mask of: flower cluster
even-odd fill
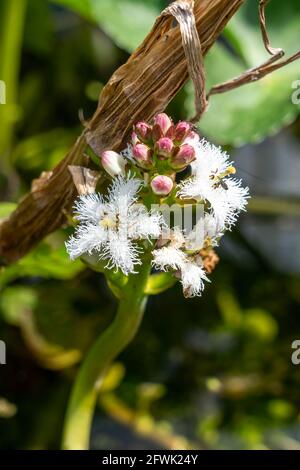
[[[75,215],[79,222],[75,233],[66,244],[67,250],[72,260],[86,253],[91,254],[97,251],[100,260],[107,260],[107,269],[114,268],[120,269],[126,275],[134,272],[135,266],[141,263],[139,257],[140,249],[137,243],[140,240],[159,237],[161,232],[162,220],[160,213],[149,213],[145,206],[137,203],[137,195],[141,185],[141,181],[135,178],[124,178],[120,176],[115,178],[106,198],[99,194],[94,194],[81,196],[75,205]]]
[[[169,117],[165,114],[160,114],[155,117],[153,127],[142,121],[135,126],[132,138],[133,145],[132,150],[133,156],[140,167],[146,170],[151,170],[155,168],[159,171],[160,167],[165,172],[173,173],[175,171],[182,170],[188,166],[195,158],[195,150],[193,145],[191,145],[192,136],[196,137],[196,135],[191,129],[190,125],[186,122],[180,122],[175,126]]]
[[[107,260],[106,268],[118,268],[126,275],[135,272],[135,266],[141,263],[140,254],[144,249],[151,250],[153,267],[158,270],[173,272],[181,281],[185,297],[201,295],[208,274],[213,270],[218,259],[214,251],[225,231],[232,227],[241,211],[245,210],[248,197],[248,188],[242,187],[241,181],[234,177],[236,171],[225,152],[201,138],[189,122],[179,122],[176,126],[167,115],[162,113],[155,116],[152,125],[145,122],[138,122],[134,127],[131,141],[123,152],[119,153],[109,150],[102,153],[101,158],[102,166],[114,180],[106,198],[98,194],[81,196],[75,206],[75,215],[79,223],[75,234],[67,243],[67,249],[72,259],[81,256],[85,253],[97,253],[100,260]],[[171,206],[177,205],[182,209],[188,206],[194,208],[203,207],[202,215],[192,227],[178,226],[167,227],[162,215],[157,209],[157,203]],[[189,167],[191,172],[182,172]],[[154,203],[156,209],[151,208]]]
[[[145,122],[140,122],[135,125],[131,143],[123,155],[130,159],[144,172],[151,175],[150,183],[153,193],[159,196],[168,196],[172,191],[174,187],[174,175],[186,169],[196,158],[195,143],[200,140],[197,133],[193,131],[191,125],[186,122],[180,122],[175,126],[169,116],[163,113],[155,116],[153,126]]]

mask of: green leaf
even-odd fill
[[[161,2],[158,0],[149,0],[143,3],[138,0],[93,0],[93,14],[97,22],[108,35],[110,35],[119,46],[129,51],[134,50],[143,40],[152,27],[161,10]]]
[[[91,19],[99,25],[115,42],[119,46],[130,52],[136,48],[143,40],[152,27],[157,17],[165,6],[163,0],[147,0],[147,2],[142,2],[139,0],[75,0],[55,0],[56,3],[69,8],[75,11],[86,18]]]
[[[62,6],[70,9],[74,11],[83,17],[88,20],[93,20],[91,0],[51,0],[51,2]]]
[[[38,307],[38,298],[37,291],[32,288],[23,286],[13,286],[5,289],[1,296],[0,303],[0,307],[4,320],[8,323],[21,329],[22,335],[26,345],[39,363],[46,368],[57,370],[69,367],[77,363],[81,358],[81,352],[77,349],[64,349],[61,345],[49,342],[46,338],[41,335],[37,328],[34,314],[33,313],[34,309]]]
[[[5,218],[9,216],[15,209],[17,206],[17,204],[15,203],[7,202],[4,202],[0,203],[0,220]]]
[[[5,289],[0,298],[0,308],[2,312],[3,317],[7,323],[15,326],[19,326],[21,315],[26,311],[34,309],[37,303],[37,294],[33,288],[22,286],[13,286]]]
[[[299,112],[299,106],[292,103],[291,96],[293,91],[292,84],[297,79],[299,64],[295,63],[266,77],[260,81],[220,95],[211,96],[210,106],[199,125],[200,132],[221,144],[230,144],[237,146],[249,142],[258,142],[271,135],[275,134],[283,127],[293,122]],[[228,54],[221,45],[216,45],[207,58],[206,64],[210,81],[216,70],[222,71],[224,78],[213,83],[221,82],[235,76],[244,71],[244,67],[235,59]],[[189,109],[193,106],[193,95],[190,91],[187,103]],[[216,65],[222,63],[222,68]]]
[[[76,136],[76,130],[69,130],[57,128],[44,133],[35,135],[23,140],[17,144],[12,154],[12,161],[17,168],[38,173],[44,170],[50,170],[65,156]]]
[[[53,24],[49,4],[46,2],[42,2],[39,0],[31,0],[27,2],[27,10],[24,34],[24,44],[25,48],[39,55],[42,55],[51,52],[53,46],[54,34]],[[42,17],[44,21],[40,21]]]
[[[16,279],[23,277],[39,277],[63,280],[71,279],[85,268],[84,264],[79,260],[71,262],[63,245],[58,248],[54,248],[46,241],[40,244],[36,249],[16,263],[3,269],[0,275],[0,288],[2,288],[9,283]]]

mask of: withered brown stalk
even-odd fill
[[[120,150],[124,145],[132,129],[133,124],[140,120],[151,120],[156,113],[162,111],[182,87],[190,76],[195,88],[196,119],[198,120],[207,107],[203,58],[219,36],[230,19],[243,4],[244,0],[178,0],[172,4],[158,17],[152,30],[126,63],[115,72],[101,93],[97,110],[70,152],[50,173],[44,174],[32,186],[32,190],[20,201],[16,210],[0,226],[0,263],[5,264],[13,262],[24,256],[44,237],[61,226],[66,220],[66,215],[70,212],[77,190],[73,180],[75,167],[85,165],[85,150],[88,144],[98,156],[106,149]],[[264,44],[271,57],[268,61],[223,84],[213,87],[208,96],[227,91],[260,78],[300,57],[300,52],[282,62],[277,62],[283,55],[283,50],[271,48],[267,31],[265,17],[265,7],[269,0],[259,0],[259,16]],[[174,25],[174,16],[179,24]],[[73,167],[73,171],[69,171],[69,166]]]
[[[221,84],[213,86],[207,95],[207,101],[211,95],[219,94],[230,91],[241,86],[257,81],[263,78],[267,75],[291,63],[300,58],[300,51],[288,58],[279,62],[277,61],[285,55],[284,50],[280,48],[275,48],[271,47],[266,25],[265,10],[266,5],[268,4],[270,0],[260,0],[259,5],[259,19],[262,35],[264,45],[267,51],[272,56],[262,64],[246,71],[240,75]]]
[[[115,72],[101,93],[98,107],[91,121],[67,156],[54,168],[52,174],[43,179],[20,201],[16,210],[0,226],[0,255],[2,264],[14,262],[22,257],[47,235],[61,226],[66,220],[66,213],[70,211],[77,192],[68,168],[71,165],[84,165],[85,161],[84,152],[88,142],[98,155],[105,149],[120,149],[126,141],[134,123],[141,119],[150,120],[158,112],[164,109],[189,78],[186,56],[182,44],[180,26],[174,26],[172,16],[164,13],[157,20],[152,30],[128,61]],[[197,28],[204,56],[214,43],[230,19],[242,4],[244,0],[196,0],[194,11]],[[189,6],[194,5],[192,0],[175,2]]]

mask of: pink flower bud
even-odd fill
[[[160,113],[162,114],[157,114],[154,119],[153,134],[153,138],[155,141],[167,135],[167,133],[172,126],[173,124],[171,120],[165,113]]]
[[[174,147],[174,145],[171,139],[166,137],[163,137],[158,140],[155,145],[155,151],[157,154],[159,159],[163,159],[168,158],[170,157]]]
[[[134,127],[134,130],[138,138],[139,139],[143,142],[145,143],[149,143],[151,141],[152,135],[152,128],[148,123],[141,121],[142,122],[138,122]]]
[[[119,154],[113,151],[106,151],[102,153],[101,158],[102,165],[105,170],[109,175],[113,177],[118,176],[120,175],[125,176],[125,172],[126,162],[125,158],[123,157]]]
[[[191,126],[188,122],[182,121],[183,122],[179,122],[175,128],[174,137],[174,139],[177,144],[181,144],[191,131]]]
[[[170,177],[162,175],[157,175],[159,176],[154,177],[151,182],[151,187],[153,191],[156,195],[163,196],[168,196],[172,190],[174,185],[173,181]]]
[[[196,153],[194,147],[188,144],[185,144],[180,147],[178,151],[173,158],[171,164],[172,168],[178,170],[183,169],[188,166],[191,162],[195,160],[195,155]]]
[[[139,166],[144,169],[150,169],[152,166],[153,162],[151,149],[146,145],[141,143],[135,145],[132,150],[134,158]]]

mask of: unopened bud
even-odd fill
[[[141,121],[142,122],[138,122],[134,127],[134,130],[138,138],[139,139],[143,142],[145,143],[149,143],[151,141],[152,135],[152,128],[148,123]]]
[[[188,144],[185,144],[181,146],[176,154],[173,158],[171,164],[172,168],[178,170],[183,169],[188,166],[191,162],[195,160],[195,155],[196,153],[194,147]]]
[[[170,138],[164,137],[158,140],[155,145],[155,151],[157,154],[159,159],[163,159],[168,158],[171,156],[174,146],[173,142]]]
[[[126,163],[127,163],[124,157],[117,153],[113,151],[106,151],[101,155],[101,159],[102,165],[105,170],[109,175],[113,177],[118,176],[120,175],[125,176],[125,171]]]
[[[174,135],[174,139],[177,144],[181,144],[191,131],[191,126],[188,122],[182,121],[183,122],[179,122],[175,128]]]
[[[153,140],[155,141],[167,135],[167,133],[172,126],[173,124],[170,118],[165,113],[161,113],[156,115],[154,119],[153,134]]]
[[[159,175],[155,177],[154,177],[151,182],[151,187],[153,191],[156,195],[163,196],[168,196],[172,190],[174,185],[173,181],[170,177],[163,175]]]
[[[137,163],[141,168],[145,169],[149,169],[151,168],[153,163],[152,156],[152,152],[150,148],[147,145],[143,144],[135,144],[137,145],[133,146],[132,151],[134,157]]]

